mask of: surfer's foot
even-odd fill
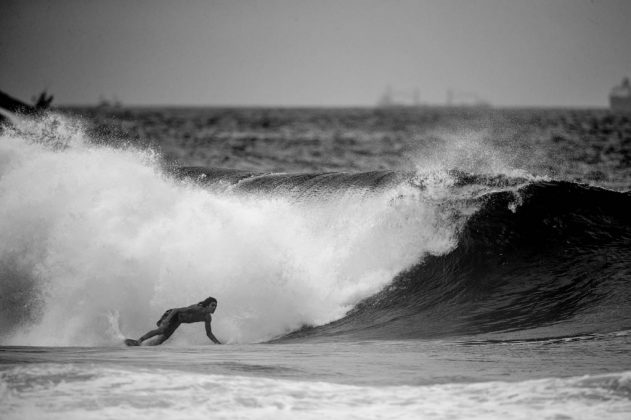
[[[125,339],[124,341],[127,346],[140,346],[140,342],[138,340],[130,339]]]

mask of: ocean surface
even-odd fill
[[[602,110],[441,108],[410,107],[373,109],[166,108],[66,108],[35,119],[16,117],[0,134],[0,418],[5,419],[179,418],[274,419],[629,419],[631,409],[631,116]],[[225,344],[215,345],[205,336],[203,324],[182,325],[163,346],[127,348],[121,340],[138,337],[153,328],[165,309],[193,304],[209,296],[219,299],[212,332]]]

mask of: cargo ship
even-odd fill
[[[610,109],[616,111],[622,111],[631,112],[631,86],[628,78],[625,77],[620,85],[614,87],[609,95]]]

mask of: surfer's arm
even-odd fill
[[[221,344],[221,342],[216,338],[212,332],[211,327],[211,317],[210,315],[206,317],[205,322],[205,327],[206,333],[209,339],[215,343],[217,344]]]

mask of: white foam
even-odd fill
[[[452,419],[456,418],[479,419],[531,419],[536,418],[627,419],[631,411],[631,372],[567,378],[555,378],[517,382],[494,382],[424,386],[358,386],[319,382],[292,381],[265,378],[187,373],[167,370],[117,369],[62,364],[50,365],[43,364],[14,367],[0,373],[0,408],[5,419],[37,418],[61,419],[124,418],[249,419],[310,419],[331,418],[354,419]]]
[[[419,261],[424,255],[444,253],[455,245],[454,234],[458,227],[445,211],[424,200],[417,189],[405,185],[378,193],[348,192],[297,202],[282,196],[218,193],[172,179],[161,171],[158,155],[150,151],[94,145],[86,137],[80,126],[58,116],[41,121],[1,135],[0,149],[0,291],[4,300],[0,314],[0,343],[32,345],[84,345],[111,344],[120,341],[120,333],[135,338],[150,329],[165,309],[195,303],[212,294],[220,300],[212,327],[219,339],[230,342],[253,342],[272,338],[306,324],[322,324],[340,317],[358,301],[378,291],[398,273]],[[208,342],[200,325],[183,326],[170,342],[177,344]],[[112,311],[119,313],[120,331],[110,325]]]

